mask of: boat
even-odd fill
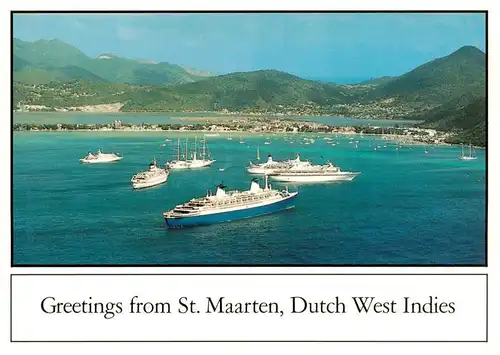
[[[270,145],[271,144],[271,140],[270,142],[269,138],[263,143],[266,145]]]
[[[215,160],[211,159],[211,154],[207,151],[206,140],[203,140],[203,146],[201,155],[203,159],[198,159],[197,152],[197,140],[195,137],[195,147],[193,153],[192,159],[188,159],[188,142],[186,139],[185,150],[183,154],[183,159],[181,159],[181,148],[180,139],[178,139],[177,150],[177,155],[176,159],[166,163],[167,167],[173,170],[194,169],[198,168],[207,167],[211,165]]]
[[[321,182],[344,181],[350,181],[360,174],[359,172],[353,172],[341,171],[341,169],[329,162],[323,166],[313,166],[309,168],[292,167],[292,168],[281,170],[277,170],[269,174],[271,179],[283,182]]]
[[[187,160],[188,147],[188,143],[186,139],[185,151],[183,155],[183,159],[181,159],[181,147],[180,140],[178,137],[177,148],[177,156],[175,160],[172,160],[166,163],[166,166],[170,169],[175,170],[188,169],[189,167]]]
[[[245,143],[242,136],[240,136],[240,141],[239,142],[240,144],[244,144]]]
[[[477,158],[477,156],[473,155],[472,144],[469,145],[470,149],[469,155],[468,156],[464,154],[464,146],[462,142],[462,152],[460,157],[458,158],[461,160],[476,160]]]
[[[219,135],[219,133],[207,133],[203,136],[208,137],[218,137]]]
[[[178,205],[163,214],[166,223],[169,228],[176,228],[189,226],[213,224],[227,222],[255,217],[293,208],[295,205],[295,199],[299,192],[289,192],[287,187],[283,190],[276,190],[271,188],[266,175],[264,188],[261,188],[256,177],[251,180],[250,190],[244,191],[226,191],[226,186],[219,184],[216,189],[216,193],[213,195],[209,189],[205,197],[194,198],[187,202]]]
[[[253,174],[259,174],[263,175],[268,174],[278,169],[285,169],[289,168],[293,166],[300,166],[302,167],[311,166],[311,163],[307,161],[301,161],[299,156],[297,153],[296,159],[284,161],[274,161],[270,153],[266,162],[264,163],[256,163],[250,162],[250,163],[247,169],[248,173]]]
[[[155,158],[149,165],[149,167],[147,171],[140,172],[135,175],[131,178],[131,182],[134,189],[140,189],[158,185],[162,183],[166,182],[169,174],[169,171],[166,169],[159,168]]]
[[[198,159],[197,152],[197,145],[196,136],[195,139],[195,146],[193,154],[193,158],[190,160],[188,160],[189,167],[190,169],[197,168],[207,167],[216,161],[212,160],[211,157],[210,152],[207,151],[206,140],[206,139],[203,140],[203,144],[202,148],[201,157],[203,159]]]
[[[168,138],[166,138],[165,141],[168,142],[172,142],[172,139]]]
[[[91,153],[93,152],[88,152],[87,156],[78,160],[83,163],[91,164],[98,163],[107,163],[119,161],[124,158],[114,153],[103,153],[99,148],[95,154]]]

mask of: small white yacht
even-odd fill
[[[140,189],[154,186],[166,182],[169,174],[169,172],[167,169],[163,169],[158,167],[156,159],[150,163],[147,171],[141,172],[135,175],[131,178],[131,182],[134,189]]]
[[[87,156],[78,160],[83,163],[91,164],[98,163],[106,163],[115,162],[120,160],[124,158],[114,153],[103,153],[99,148],[96,153],[89,152]]]
[[[460,157],[458,158],[461,160],[476,160],[477,158],[477,156],[473,155],[472,144],[469,145],[470,149],[469,154],[468,156],[464,154],[464,145],[462,144],[461,143],[462,147],[462,152]]]

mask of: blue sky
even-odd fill
[[[485,19],[483,14],[154,14],[78,15],[16,14],[14,18],[14,37],[28,41],[57,38],[76,46],[89,56],[94,57],[105,52],[112,52],[124,57],[136,59],[148,59],[186,65],[196,68],[217,73],[266,69],[278,69],[308,78],[357,78],[361,79],[386,75],[398,75],[434,58],[446,55],[464,45],[473,45],[485,51]]]

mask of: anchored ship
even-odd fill
[[[307,167],[311,166],[311,163],[307,161],[301,161],[298,153],[296,159],[284,161],[273,161],[272,155],[268,155],[268,160],[264,163],[256,164],[251,161],[247,169],[250,174],[258,174],[262,175],[269,174],[277,170],[286,169],[296,166],[301,167]]]
[[[156,159],[154,159],[149,165],[148,171],[141,172],[135,175],[131,178],[131,182],[134,189],[140,189],[150,187],[166,182],[170,171],[158,167]]]
[[[288,182],[320,182],[343,181],[352,181],[360,172],[347,172],[341,171],[341,169],[328,162],[325,166],[319,166],[315,165],[305,168],[299,166],[295,166],[288,169],[278,170],[275,171],[270,174],[270,178],[277,181]]]
[[[99,148],[96,153],[89,152],[87,156],[81,159],[78,160],[83,163],[91,164],[98,163],[108,163],[118,161],[122,159],[123,157],[116,155],[118,154],[112,153],[103,153]]]
[[[294,200],[299,192],[289,192],[287,188],[281,191],[272,189],[266,175],[265,182],[265,187],[261,188],[256,178],[252,179],[250,189],[246,191],[225,191],[226,187],[222,184],[218,185],[215,195],[208,191],[206,197],[194,198],[183,204],[178,205],[171,210],[163,214],[168,227],[172,228],[197,225],[202,225],[226,222],[254,217],[268,214],[292,208],[294,207]]]
[[[198,154],[197,140],[195,137],[195,144],[194,149],[192,155],[192,159],[188,159],[188,142],[186,139],[185,150],[183,157],[185,159],[181,159],[181,150],[180,139],[178,139],[177,150],[177,159],[166,163],[169,169],[177,170],[184,169],[192,169],[206,167],[210,166],[215,160],[212,159],[207,147],[206,143],[206,139],[203,140],[202,150],[201,155],[202,159],[198,159],[197,153]]]
[[[462,144],[461,143],[462,147],[462,152],[460,157],[458,158],[461,160],[476,160],[477,158],[477,156],[473,155],[472,146],[472,144],[469,145],[470,151],[468,156],[464,154],[464,145]]]

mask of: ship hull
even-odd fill
[[[295,198],[298,193],[293,193],[288,197],[272,203],[256,207],[239,209],[239,210],[224,211],[210,214],[186,217],[175,218],[169,217],[165,217],[166,224],[170,228],[176,228],[200,225],[204,225],[215,224],[251,218],[274,213],[295,207]]]
[[[81,164],[82,163],[89,164],[98,164],[115,162],[119,161],[123,158],[121,157],[116,157],[114,158],[95,159],[84,159],[86,158],[80,159]]]
[[[168,175],[164,175],[164,176],[159,177],[146,182],[141,181],[135,182],[133,181],[132,183],[132,187],[135,189],[142,189],[155,186],[166,182],[167,180]]]
[[[270,178],[276,181],[287,182],[323,182],[346,181],[351,181],[358,175],[350,173],[348,174],[338,173],[340,174],[322,175],[315,175],[317,176],[312,175],[308,176],[294,175],[271,175]]]
[[[216,160],[206,161],[201,160],[197,161],[191,161],[183,162],[175,164],[168,164],[169,169],[174,170],[180,170],[195,169],[207,167],[211,166],[215,161]]]
[[[460,160],[475,160],[478,158],[476,157],[469,157],[465,156],[463,157],[459,157]]]

